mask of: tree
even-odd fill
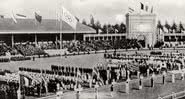
[[[112,25],[110,24],[108,24],[107,28],[108,26],[108,33],[114,33],[114,29]]]
[[[175,22],[174,21],[172,26],[171,29],[173,32],[177,32],[177,26]]]
[[[93,16],[91,14],[90,22],[89,26],[90,26],[94,28],[95,28],[95,21]]]
[[[120,33],[126,33],[126,25],[123,23],[121,23],[120,26]]]
[[[157,26],[157,28],[160,35],[160,30],[164,31],[163,27],[160,20],[159,19]]]
[[[99,33],[99,29],[101,29],[101,24],[98,20],[95,25],[96,32]]]
[[[82,24],[87,25],[87,23],[85,19],[83,19],[82,22]]]
[[[117,28],[118,32],[120,31],[120,27],[119,24],[115,24],[114,28],[115,27],[116,30]]]
[[[120,33],[120,28],[119,24],[115,24],[113,27],[116,33]]]
[[[171,26],[169,25],[167,21],[166,20],[164,27],[165,25],[165,27],[168,31],[169,34],[170,30]]]
[[[107,33],[107,29],[109,27],[105,24],[104,23],[102,30],[102,31],[105,35]]]
[[[183,33],[181,32],[185,30],[185,29],[182,23],[180,21],[179,27],[180,33]]]

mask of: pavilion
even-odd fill
[[[83,40],[84,33],[85,34],[95,34],[96,32],[94,29],[88,26],[82,24],[78,22],[76,30],[75,30],[69,25],[63,21],[61,22],[55,19],[43,19],[41,23],[38,22],[34,19],[17,19],[17,23],[14,22],[13,19],[9,18],[1,18],[0,21],[0,40],[5,42],[6,44],[14,46],[16,44],[14,43],[24,42],[28,41],[34,43],[34,44],[38,44],[38,42],[47,41],[51,41],[56,42],[54,41],[72,40]]]

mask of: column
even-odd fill
[[[12,47],[14,46],[14,35],[12,33],[11,37]]]
[[[165,80],[166,72],[163,72],[162,81],[163,84],[165,84]]]
[[[35,46],[37,46],[37,34],[35,34]]]
[[[140,75],[140,71],[137,71],[137,77],[139,80]]]
[[[74,39],[76,42],[76,33],[74,33]]]
[[[151,87],[154,87],[154,77],[152,75],[151,80]]]
[[[55,38],[56,42],[56,50],[58,47],[58,39],[56,34]]]
[[[125,86],[125,91],[128,95],[129,93],[129,81],[126,81]]]
[[[184,72],[181,72],[181,80],[184,80]]]
[[[172,77],[172,83],[175,83],[175,74],[173,72]]]
[[[127,70],[127,81],[130,81],[130,72],[131,71]]]
[[[60,33],[60,49],[62,49],[62,33]]]
[[[150,75],[150,71],[151,70],[147,69],[147,77],[151,76]]]
[[[140,78],[139,81],[139,90],[143,89],[142,88],[142,78]]]

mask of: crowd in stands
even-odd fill
[[[138,48],[136,49],[142,48],[142,45],[135,39],[123,39],[121,40],[103,40],[85,41],[63,41],[62,46],[63,44],[63,48],[69,50],[67,51],[71,53],[74,52],[86,52],[93,51],[104,50],[121,49],[127,49],[134,48],[132,49]],[[46,55],[45,51],[43,50],[54,49],[59,49],[59,44],[57,44],[54,42],[49,42],[39,43],[38,46],[36,46],[33,44],[29,44],[29,42],[24,43],[26,44],[20,43],[22,44],[17,44],[12,48],[6,45],[0,45],[0,56],[5,55],[6,55],[6,52],[10,52],[11,55],[16,55],[20,53],[21,55],[25,56],[42,55]]]
[[[28,43],[24,44],[19,44],[15,45],[15,47],[22,55],[26,56],[39,55],[44,55],[45,53],[43,50],[37,47],[34,46],[36,45],[32,45]]]
[[[16,49],[14,48],[12,48],[8,46],[4,43],[0,44],[0,56],[5,56],[7,53],[8,52],[12,55],[17,55],[18,53]]]
[[[105,40],[106,41],[101,40],[87,41],[76,41],[68,42],[64,43],[64,47],[68,49],[69,52],[82,52],[86,51],[84,52],[93,51],[103,50],[118,49],[129,49],[133,48],[133,49],[137,48],[138,49],[142,48],[142,45],[135,39],[123,39],[121,40],[107,40],[109,41]]]
[[[52,49],[59,49],[59,43],[57,47],[57,44],[54,42],[44,42],[42,43],[38,43],[38,45],[41,49],[45,50]]]

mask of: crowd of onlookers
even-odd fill
[[[105,39],[105,41],[101,40],[87,41],[74,41],[66,43],[64,47],[67,48],[69,52],[81,52],[86,51],[84,52],[93,51],[104,50],[119,49],[129,49],[134,48],[132,49],[138,48],[136,49],[142,48],[142,45],[135,39],[124,39],[120,40],[110,40],[106,41]]]
[[[68,51],[72,53],[73,52],[84,52],[95,51],[102,50],[119,49],[123,49],[138,48],[138,49],[142,47],[142,45],[135,39],[123,39],[121,40],[103,40],[85,41],[79,41],[75,40],[71,41],[63,41],[62,44],[62,48],[65,49],[65,48],[69,50]],[[56,44],[55,42],[39,43],[38,45],[31,44],[28,42],[26,43],[17,44],[12,48],[10,47],[5,44],[4,45],[0,45],[0,56],[5,56],[8,51],[11,55],[13,55],[20,54],[24,56],[42,55],[46,54],[44,50],[53,49],[58,49],[60,48],[60,44]]]
[[[11,55],[15,55],[18,54],[17,50],[14,48],[10,48],[12,47],[8,46],[4,43],[3,43],[1,44],[0,45],[0,56],[5,56],[7,53],[8,51]]]
[[[15,47],[22,55],[26,56],[39,55],[43,55],[46,53],[41,49],[39,48],[34,45],[32,45],[28,43],[24,44],[19,44],[15,45]]]
[[[44,49],[42,50],[55,49],[59,49],[59,44],[57,44],[54,42],[41,42],[43,43],[38,43],[39,48]]]

